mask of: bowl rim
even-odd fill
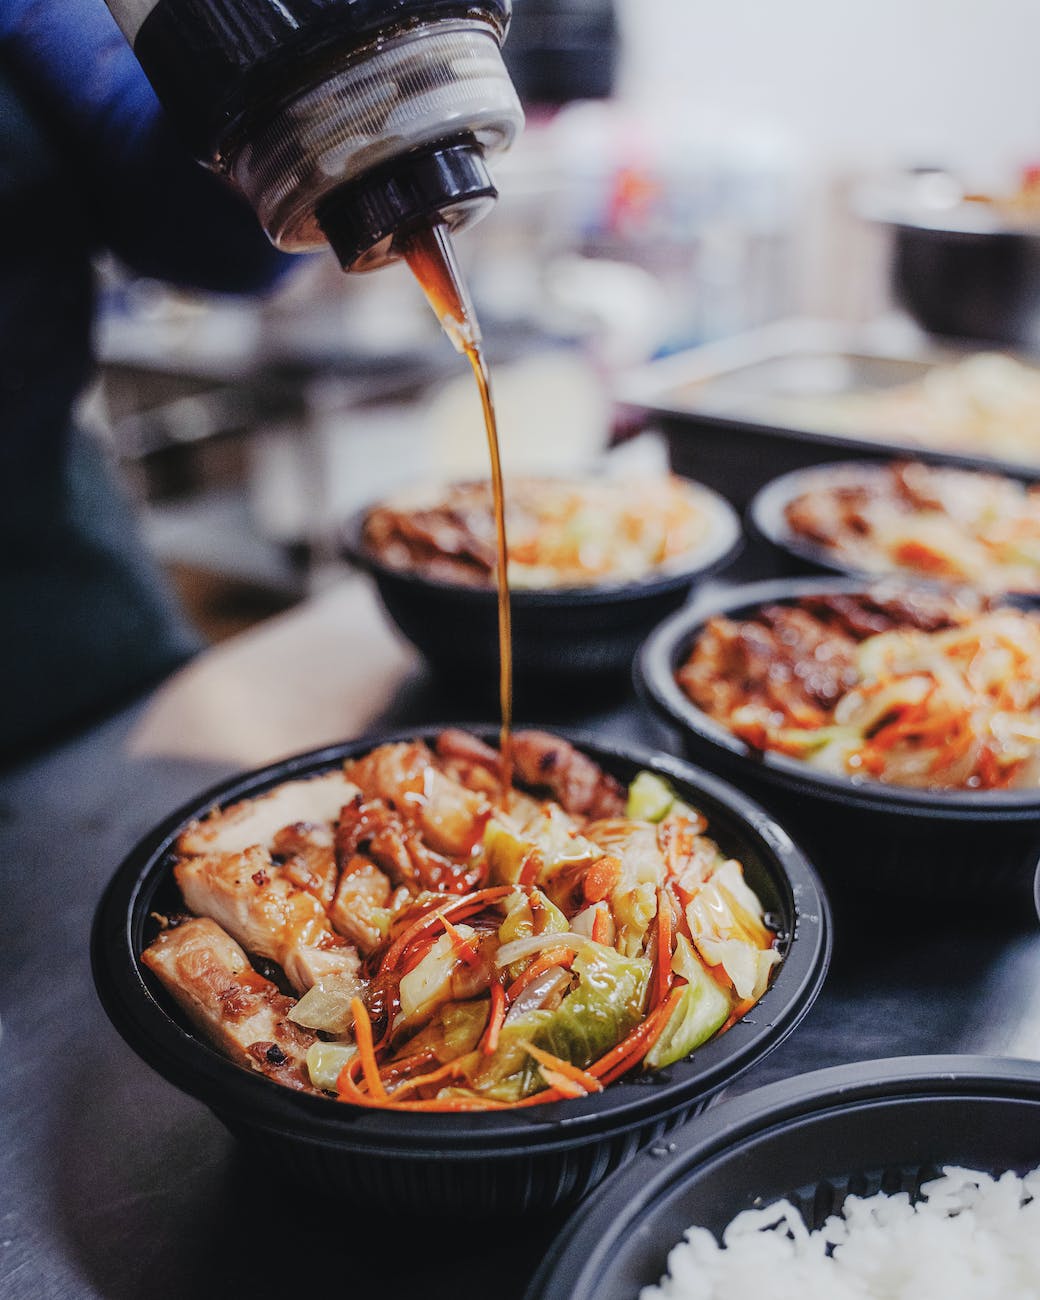
[[[464,1129],[454,1115],[387,1112],[344,1105],[332,1099],[297,1092],[236,1065],[171,1016],[140,963],[136,939],[157,888],[169,872],[171,847],[183,826],[217,805],[260,793],[286,781],[319,774],[380,744],[433,736],[452,723],[373,734],[293,756],[215,784],[170,815],[131,850],[107,886],[95,913],[91,939],[91,961],[96,990],[109,1019],[135,1052],[174,1085],[231,1118],[238,1108],[242,1122],[301,1138],[371,1153],[442,1153],[448,1140],[452,1156],[480,1159],[527,1145],[543,1150],[573,1147],[600,1133],[617,1131],[692,1105],[731,1081],[785,1039],[813,1006],[825,978],[831,952],[832,926],[828,901],[814,869],[769,813],[716,777],[670,756],[577,733],[556,731],[599,761],[653,770],[679,783],[734,822],[788,898],[791,942],[760,1007],[773,995],[761,1016],[745,1018],[685,1060],[657,1073],[656,1082],[618,1082],[597,1096],[510,1111],[466,1114]],[[496,736],[494,726],[470,725],[477,734]]]
[[[857,482],[882,473],[901,461],[914,461],[940,469],[956,469],[969,474],[1006,479],[1028,486],[1040,485],[1040,475],[1024,469],[1018,474],[982,466],[975,469],[954,465],[932,465],[918,457],[910,455],[903,457],[868,457],[824,462],[787,471],[762,486],[747,505],[745,517],[752,532],[795,558],[834,573],[870,580],[900,578],[943,589],[970,587],[970,583],[932,579],[909,568],[867,569],[841,557],[840,553],[799,535],[790,528],[785,517],[785,507],[799,495],[818,486],[826,486],[826,480]],[[1040,601],[1040,585],[1035,590],[987,588],[986,595],[1031,603]]]
[[[510,587],[511,604],[534,608],[575,604],[611,604],[659,595],[687,586],[694,580],[706,578],[729,563],[743,546],[743,530],[738,512],[722,494],[695,480],[668,472],[670,477],[679,479],[687,489],[702,500],[711,514],[709,532],[691,552],[676,557],[644,577],[626,582],[540,588]],[[348,516],[339,530],[338,545],[341,554],[378,581],[391,579],[405,585],[448,594],[459,599],[488,604],[496,599],[496,586],[469,585],[386,564],[370,551],[363,538],[364,523],[371,512],[387,502],[387,497],[367,503]],[[547,479],[555,476],[535,475]]]
[[[817,770],[796,759],[773,752],[758,753],[689,700],[675,680],[675,670],[708,620],[715,615],[740,616],[764,604],[792,601],[806,595],[856,593],[873,584],[861,578],[828,576],[779,579],[746,584],[695,596],[692,602],[657,626],[642,646],[633,667],[637,691],[670,723],[743,771],[753,771],[761,780],[799,794],[816,796],[841,804],[891,812],[912,812],[918,817],[970,821],[1030,821],[1040,816],[1040,790],[994,791],[935,791],[833,775]],[[929,585],[886,577],[885,583],[934,591]]]
[[[1040,1061],[979,1055],[944,1054],[903,1056],[863,1060],[790,1076],[719,1103],[670,1132],[666,1144],[643,1151],[611,1176],[575,1211],[549,1249],[523,1300],[573,1300],[595,1294],[590,1288],[603,1273],[617,1242],[645,1229],[664,1199],[708,1162],[747,1141],[763,1137],[794,1121],[814,1121],[827,1115],[880,1102],[927,1102],[949,1099],[1018,1099],[1040,1103]]]

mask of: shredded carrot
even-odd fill
[[[460,1063],[460,1058],[456,1058],[435,1070],[404,1081],[389,1094],[389,1100],[396,1104],[403,1100],[406,1095],[423,1087],[438,1084],[458,1074],[463,1067]]]
[[[526,1040],[519,1045],[543,1068],[543,1073],[548,1070],[579,1086],[584,1093],[603,1091],[603,1086],[599,1079],[585,1070],[534,1045]],[[559,1086],[555,1080],[548,1080],[555,1086]]]
[[[381,1079],[373,1045],[372,1029],[367,1010],[359,997],[353,997],[350,1007],[354,1020],[354,1032],[365,1079],[370,1093],[378,1097],[386,1097],[386,1090]]]
[[[588,1072],[606,1084],[631,1068],[645,1056],[662,1031],[682,995],[682,988],[674,988],[664,1003],[655,1009],[616,1046],[588,1068]]]
[[[757,1000],[753,998],[747,998],[738,1002],[733,1008],[728,1018],[717,1032],[724,1033],[741,1019],[757,1004]]]
[[[497,886],[461,896],[455,901],[426,913],[404,931],[387,950],[380,967],[380,973],[396,968],[405,952],[416,939],[440,923],[445,916],[457,921],[481,911],[487,905],[514,891],[515,886]]]
[[[500,1034],[506,1011],[506,994],[500,981],[494,980],[490,987],[491,998],[489,1016],[483,1039],[481,1050],[484,1055],[492,1055],[497,1049]]]
[[[569,968],[575,958],[573,951],[562,946],[546,948],[514,981],[505,992],[506,1003],[514,1002],[518,995],[536,979],[554,966]]]
[[[672,951],[672,924],[673,920],[670,901],[664,889],[659,888],[657,892],[658,905],[657,912],[657,949],[651,985],[651,1005],[655,1007],[664,1001],[674,980],[674,974],[671,967]]]
[[[585,901],[590,904],[600,902],[607,898],[617,886],[621,876],[621,863],[612,855],[604,855],[592,863],[584,875],[582,885]]]
[[[609,914],[602,907],[598,907],[594,916],[591,936],[594,941],[609,946],[611,941],[610,924]]]
[[[427,1048],[408,1057],[390,1063],[380,1068],[380,1076],[385,1084],[392,1085],[397,1081],[415,1070],[424,1068],[437,1060],[436,1053],[431,1049]],[[377,1044],[374,1049],[378,1055],[379,1048]]]
[[[450,936],[453,948],[457,956],[472,969],[481,963],[479,954],[470,941],[460,933],[456,926],[447,917],[442,915],[440,920],[446,932]]]
[[[575,1099],[589,1095],[587,1091],[578,1083],[569,1079],[563,1074],[549,1067],[540,1064],[539,1072],[546,1083],[565,1098]]]
[[[959,730],[952,733],[947,739],[946,743],[936,752],[930,764],[929,771],[934,773],[943,771],[951,766],[968,753],[975,741],[975,736],[970,726],[963,720]]]
[[[518,877],[518,885],[533,885],[536,881],[543,864],[542,858],[536,850],[532,849],[523,859]]]

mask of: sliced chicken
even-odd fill
[[[374,950],[385,938],[389,926],[392,889],[390,880],[371,859],[361,854],[355,854],[344,864],[329,915],[335,929],[354,943],[365,954]]]
[[[328,910],[336,891],[338,873],[334,844],[335,832],[330,825],[299,822],[285,827],[274,835],[271,846],[273,854],[282,860],[282,874],[294,884],[312,894]]]
[[[384,744],[362,758],[346,764],[346,776],[359,787],[366,802],[381,800],[392,810],[398,811],[419,832],[433,851],[455,857],[468,857],[480,841],[491,810],[491,803],[484,794],[467,788],[440,769],[432,752],[423,742]]]
[[[420,889],[454,892],[474,888],[483,881],[483,865],[470,854],[454,858],[429,847],[421,831],[400,812],[379,799],[368,803],[355,802],[344,807],[336,833],[337,860],[345,865],[359,848],[383,871],[394,886],[403,886],[413,891]]]
[[[621,785],[594,762],[560,737],[536,730],[517,731],[513,738],[513,757],[517,777],[528,786],[547,789],[568,813],[597,818],[621,816],[624,810],[624,797]]]
[[[294,1089],[313,1091],[306,1067],[306,1052],[317,1036],[287,1019],[295,1001],[281,994],[274,984],[253,971],[241,947],[210,918],[193,918],[160,934],[141,958],[191,1020],[217,1048],[228,1057]]]
[[[180,835],[176,847],[180,854],[236,853],[257,845],[271,849],[277,833],[285,827],[300,823],[318,825],[335,823],[342,806],[350,801],[358,792],[338,770],[314,778],[287,782],[267,794],[216,810],[202,821],[193,823]]]
[[[196,914],[213,918],[246,949],[280,964],[293,988],[303,993],[325,974],[356,971],[360,961],[356,949],[335,932],[321,903],[310,893],[294,885],[274,863],[268,850],[254,846],[240,853],[202,855],[184,859],[173,870],[187,907]]]
[[[467,788],[485,794],[494,801],[501,796],[501,757],[498,751],[467,731],[451,728],[439,733],[435,745],[438,758],[445,773]]]

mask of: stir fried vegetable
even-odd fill
[[[346,766],[346,804],[327,832],[310,838],[328,846],[328,867],[341,884],[326,894],[343,906],[342,883],[382,876],[387,932],[364,954],[320,975],[295,1003],[271,986],[272,1006],[282,1007],[312,1088],[359,1106],[420,1111],[465,1111],[529,1105],[589,1095],[632,1070],[665,1066],[681,1059],[742,1015],[765,991],[778,954],[759,899],[744,880],[742,869],[705,835],[706,823],[658,774],[640,773],[626,794],[601,772],[570,764],[564,741],[520,733],[516,743],[535,747],[525,769],[554,775],[560,799],[538,799],[538,790],[502,792],[485,778],[497,754],[473,741],[445,741],[435,754],[425,746],[387,746]],[[266,896],[293,898],[276,845],[287,839],[264,825],[261,843],[249,846],[251,875],[234,874],[235,899],[213,896],[212,907],[227,927],[258,924]],[[144,958],[200,1023],[200,1002],[210,997],[214,1017],[235,1014],[209,968],[203,990],[167,955],[163,968]],[[196,910],[208,910],[191,844],[214,841],[194,828],[182,840],[178,872],[193,881]],[[268,1066],[282,1047],[250,1044],[249,1058]],[[256,950],[264,936],[244,932],[233,935],[247,952]],[[430,826],[439,842],[436,876],[430,875]],[[320,950],[340,954],[342,941],[332,930]],[[296,941],[282,920],[281,946],[293,954]],[[203,877],[227,887],[234,873],[210,871]],[[247,817],[241,805],[214,817],[234,816],[237,828]],[[405,775],[400,794],[392,779],[395,768]],[[178,931],[161,936],[168,950]]]

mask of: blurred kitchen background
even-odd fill
[[[961,194],[1011,195],[1035,177],[1040,158],[1040,7],[1030,0],[874,0],[874,4],[672,0],[514,0],[514,25],[505,53],[528,114],[527,133],[495,169],[501,200],[492,215],[457,241],[495,369],[507,466],[581,465],[609,443],[639,434],[639,420],[614,400],[646,361],[793,317],[810,317],[907,337],[915,329],[894,286],[891,187],[940,208]],[[262,302],[187,296],[103,263],[104,302],[96,340],[102,368],[83,415],[110,438],[146,522],[146,532],[202,631],[215,640],[277,612],[344,574],[335,539],[349,513],[403,479],[485,472],[485,442],[469,370],[450,348],[406,269],[346,278],[330,255],[307,258],[274,296]],[[1019,351],[1032,347],[1031,321],[1012,330]],[[650,438],[639,454],[664,455]]]

